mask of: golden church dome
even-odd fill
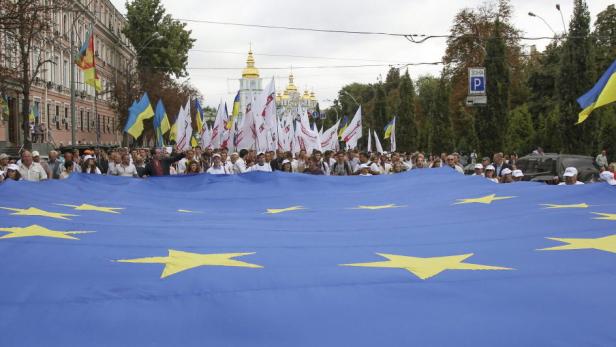
[[[255,61],[254,59],[252,50],[250,49],[248,53],[247,61],[246,62],[246,66],[243,70],[242,74],[242,78],[253,79],[259,78],[259,71],[255,66]]]

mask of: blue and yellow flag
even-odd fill
[[[165,108],[163,104],[162,99],[159,99],[156,108],[153,123],[154,127],[156,131],[157,142],[157,146],[161,147],[164,146],[164,142],[163,135],[168,132],[171,128],[167,114]]]
[[[29,118],[29,122],[33,124],[35,123],[38,118],[39,120],[40,113],[39,115],[39,110],[37,106],[37,104],[33,103],[30,108]]]
[[[390,123],[385,126],[384,131],[385,131],[384,135],[384,139],[389,139],[391,136],[392,130],[394,129],[395,121],[395,116]]]
[[[202,134],[203,133],[203,129],[205,122],[205,117],[204,112],[200,104],[199,100],[195,100],[195,109],[196,113],[195,117],[196,123],[196,130],[198,134]]]
[[[240,106],[240,92],[239,90],[235,97],[233,104],[232,113],[230,118],[227,122],[225,126],[226,129],[229,130],[231,129],[236,119],[239,114]]]
[[[151,106],[147,92],[146,91],[138,102],[133,104],[129,110],[129,116],[127,122],[123,131],[129,134],[136,139],[143,133],[144,128],[143,121],[150,118],[154,117],[154,111]]]
[[[616,189],[606,183],[556,187],[532,183],[495,184],[479,176],[464,176],[447,168],[415,170],[398,175],[336,177],[254,172],[239,176],[194,175],[141,179],[73,174],[69,179],[37,184],[14,181],[0,184],[0,196],[7,197],[0,205],[0,346],[458,346],[614,346],[616,341]]]
[[[599,108],[608,104],[616,102],[616,59],[602,76],[592,89],[576,100],[582,109],[579,115],[578,124],[579,124],[585,121],[595,109]]]
[[[348,116],[344,116],[339,128],[338,135],[339,138],[342,138],[342,135],[347,128],[349,124],[349,121]]]

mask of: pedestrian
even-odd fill
[[[246,171],[251,172],[257,171],[266,172],[272,172],[271,166],[270,165],[266,160],[265,153],[260,151],[257,155],[257,159],[255,165],[252,166]]]
[[[44,169],[40,164],[33,161],[33,154],[27,150],[22,152],[21,159],[21,163],[18,168],[19,172],[21,176],[24,180],[36,182],[48,179],[48,177]],[[38,155],[38,151],[34,153]]]
[[[578,174],[578,170],[574,167],[567,167],[563,175],[564,179],[564,182],[559,183],[559,185],[583,185],[584,183],[577,180]]]
[[[83,163],[82,172],[88,174],[95,174],[100,175],[101,173],[100,169],[99,169],[93,156],[89,155],[85,155]]]
[[[212,155],[212,165],[208,168],[206,172],[209,174],[220,175],[225,174],[229,174],[226,167],[223,164],[221,155],[217,153],[216,153]]]
[[[485,178],[495,183],[499,183],[498,179],[495,176],[495,167],[492,165],[490,164],[485,167]]]
[[[601,151],[601,153],[596,156],[595,161],[598,167],[607,167],[608,165],[607,152],[605,149]]]

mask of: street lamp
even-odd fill
[[[343,90],[343,93],[351,98],[359,108],[361,106],[353,96],[345,90]]]
[[[553,32],[554,36],[555,37],[559,36],[556,33],[547,21],[542,17],[532,12],[529,12],[528,14],[529,16],[538,18],[545,23],[548,28]]]
[[[563,14],[561,10],[561,8],[559,4],[556,4],[556,8],[557,10],[560,14],[561,19],[563,27],[564,33],[568,32],[567,31],[565,23]]]

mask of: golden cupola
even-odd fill
[[[297,92],[298,90],[296,86],[294,84],[294,77],[292,73],[289,76],[289,83],[286,89],[287,94],[291,94],[293,92]]]
[[[306,100],[310,100],[310,96],[308,90],[305,90],[303,95],[302,98],[302,99]]]
[[[313,90],[310,94],[310,100],[313,101],[317,101],[316,95],[315,94]]]
[[[242,75],[243,78],[250,79],[254,79],[259,78],[259,71],[255,66],[255,61],[252,50],[250,49],[248,53],[248,56],[246,62],[246,66],[243,70]]]

